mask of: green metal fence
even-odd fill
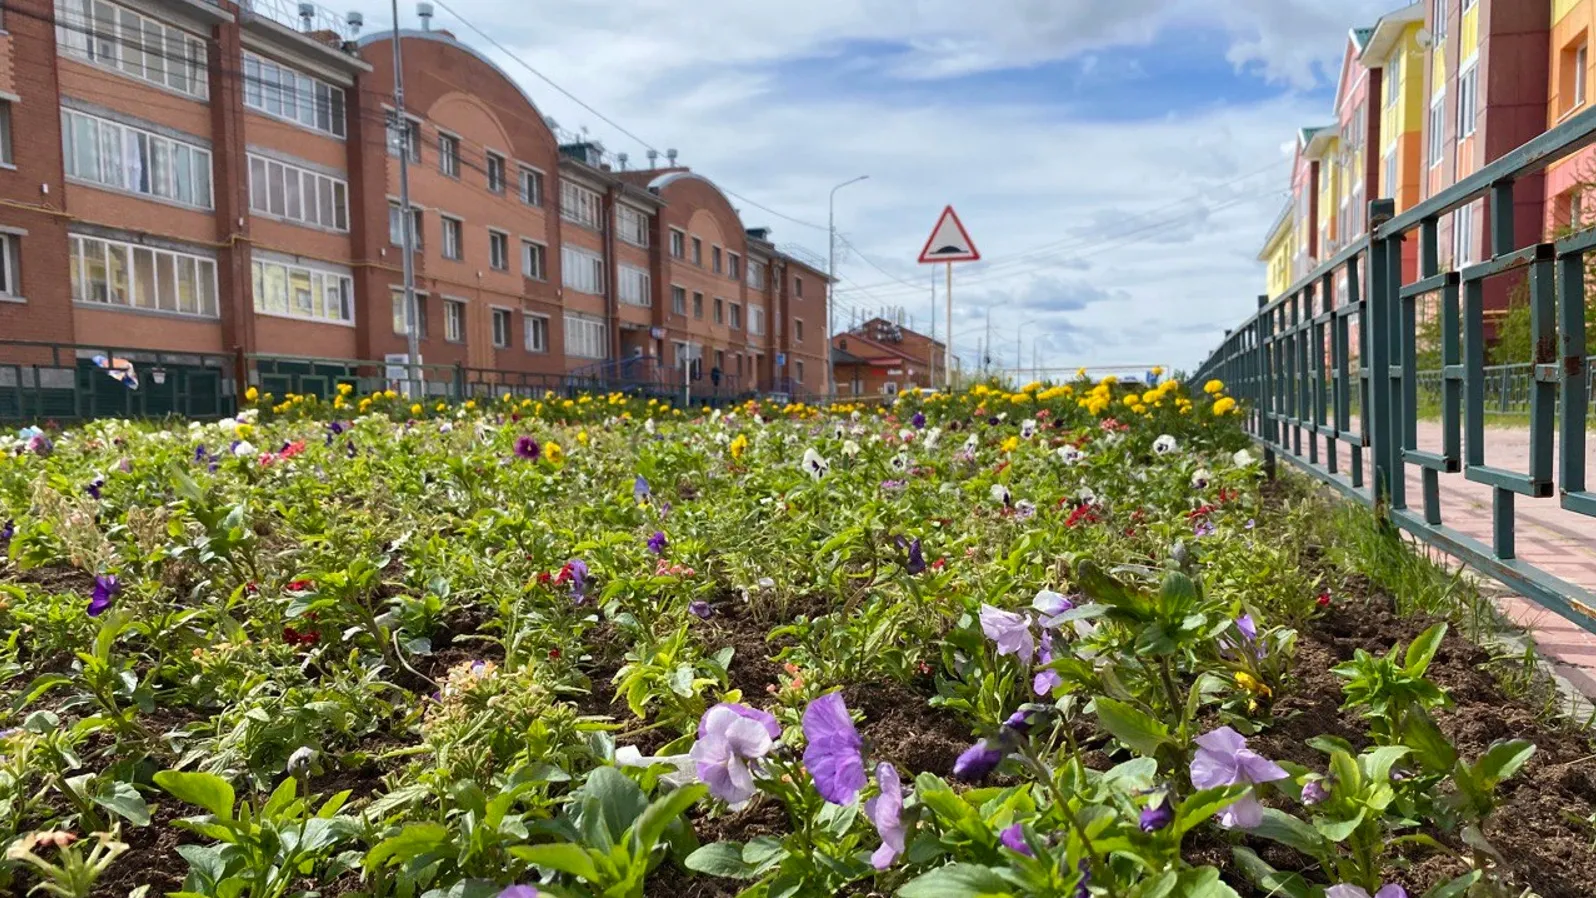
[[[1515,193],[1542,189],[1534,174],[1596,142],[1596,110],[1587,110],[1399,215],[1388,198],[1370,203],[1372,233],[1348,246],[1277,298],[1259,297],[1258,312],[1233,329],[1197,373],[1198,379],[1221,378],[1246,404],[1245,427],[1264,450],[1269,464],[1284,458],[1365,504],[1377,506],[1397,525],[1423,542],[1455,556],[1588,630],[1596,631],[1596,595],[1516,558],[1515,515],[1516,503],[1555,503],[1573,514],[1596,517],[1596,494],[1587,489],[1585,456],[1591,387],[1584,315],[1586,254],[1596,249],[1596,229],[1554,241],[1519,246],[1514,221]],[[1522,383],[1529,433],[1528,470],[1509,470],[1486,463],[1485,426],[1490,374],[1485,362],[1484,289],[1488,279],[1528,277],[1534,358]],[[1442,414],[1439,452],[1418,447],[1421,383],[1435,384],[1418,370],[1416,301],[1431,295],[1439,298],[1441,369],[1436,387]],[[1438,224],[1444,216],[1482,197],[1487,202],[1491,259],[1457,270],[1441,269]],[[1492,488],[1492,537],[1489,546],[1442,522],[1440,477],[1457,476]],[[1402,283],[1402,245],[1417,239],[1418,280]],[[1405,477],[1410,465],[1420,471],[1420,495],[1410,498]],[[1346,280],[1346,302],[1333,306],[1337,279]],[[1340,470],[1342,449],[1350,449],[1348,470]]]
[[[236,411],[232,357],[215,354],[155,351],[116,347],[0,340],[0,420],[69,422],[101,417],[159,417],[177,415],[193,418],[218,418]],[[114,378],[93,361],[97,357],[130,361],[139,381],[136,389]]]
[[[1534,392],[1534,364],[1487,365],[1483,370],[1482,385],[1484,392],[1483,406],[1486,414],[1528,414]],[[1441,369],[1418,371],[1418,388],[1421,409],[1430,410],[1439,409],[1444,391],[1445,373]],[[1587,412],[1596,411],[1596,368],[1592,367],[1588,356],[1584,361],[1586,382]]]

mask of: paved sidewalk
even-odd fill
[[[1515,497],[1516,549],[1519,559],[1561,579],[1596,593],[1596,519],[1563,510],[1556,499]],[[1526,629],[1559,674],[1590,698],[1596,699],[1596,635],[1504,589],[1493,591],[1499,608],[1513,621]],[[1444,524],[1489,546],[1492,541],[1492,487],[1465,480],[1462,474],[1440,475],[1441,518]],[[1529,433],[1527,429],[1487,428],[1486,464],[1520,472],[1527,470]],[[1439,423],[1420,421],[1418,427],[1418,447],[1439,452],[1443,433]],[[1420,469],[1409,464],[1406,474],[1408,506],[1422,510],[1422,475]],[[1596,476],[1596,435],[1592,435],[1586,445],[1587,471]],[[1339,453],[1343,472],[1347,471],[1351,457],[1343,444]],[[1365,452],[1365,471],[1372,471]],[[1490,587],[1498,584],[1485,578]]]

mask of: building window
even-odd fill
[[[11,105],[9,101],[0,100],[0,164],[14,164],[11,131]]]
[[[248,155],[250,177],[250,207],[252,212],[342,232],[348,230],[347,185],[341,180],[258,156]]]
[[[604,261],[601,255],[566,245],[562,250],[562,282],[564,287],[585,293],[601,295],[605,292]]]
[[[389,201],[389,228],[390,244],[397,246],[404,246],[404,235],[401,229],[402,216],[401,205],[397,202]],[[413,248],[418,249],[422,248],[424,231],[421,210],[412,206],[411,211],[411,219]]]
[[[542,172],[523,166],[520,171],[521,201],[527,205],[542,206],[544,192]]]
[[[742,329],[742,307],[735,303],[729,304],[729,324],[732,329]]]
[[[465,303],[460,301],[446,299],[443,303],[445,330],[445,341],[459,343],[465,341]],[[497,339],[497,321],[495,321],[496,337]]]
[[[405,335],[409,334],[408,318],[404,291],[395,289],[392,293],[393,332],[398,335]],[[418,292],[414,294],[417,319],[415,329],[418,340],[426,340],[427,333],[426,297]]]
[[[452,135],[440,132],[438,136],[439,170],[448,177],[460,178],[460,139]]]
[[[1432,30],[1436,45],[1440,44],[1446,36],[1447,26],[1447,6],[1448,0],[1432,0]]]
[[[636,306],[646,307],[651,306],[651,278],[649,272],[643,269],[627,265],[620,265],[618,273],[618,295],[621,302]]]
[[[208,98],[208,73],[205,41],[181,30],[102,0],[56,0],[57,45],[61,54],[78,58],[201,99]]]
[[[512,313],[509,309],[491,309],[492,315],[493,339],[493,347],[501,349],[508,348],[510,344],[511,318]]]
[[[804,342],[804,328],[802,319],[794,319],[793,324],[793,331],[795,341],[800,343]]]
[[[622,204],[616,207],[616,220],[618,236],[621,240],[639,247],[646,247],[650,246],[649,233],[649,214]]]
[[[686,313],[686,292],[683,287],[671,285],[672,305],[672,310],[673,314],[685,317]]]
[[[0,233],[0,297],[15,298],[20,295],[20,284],[17,276],[18,238],[9,234]]]
[[[542,281],[547,279],[547,270],[546,247],[542,244],[531,241],[523,240],[523,273],[526,278]]]
[[[353,323],[353,282],[349,275],[260,259],[252,261],[253,308],[257,313],[318,321]]]
[[[1458,77],[1458,139],[1473,135],[1476,127],[1478,92],[1478,66],[1472,63],[1466,71]]]
[[[549,320],[547,316],[524,314],[523,322],[524,328],[524,343],[526,351],[536,353],[547,353],[549,348]]]
[[[601,230],[603,221],[601,196],[596,192],[569,181],[561,181],[561,217],[566,220],[596,230]]]
[[[341,138],[345,137],[345,96],[342,89],[247,51],[243,53],[245,106],[274,117],[294,122],[308,128]]]
[[[766,286],[768,266],[764,262],[750,261],[747,268],[747,282],[749,287],[759,290],[764,290]]]
[[[693,294],[693,317],[698,320],[703,320],[703,302],[704,296],[702,292],[695,291]]]
[[[219,316],[215,260],[194,255],[89,237],[72,235],[69,239],[70,250],[69,269],[73,299],[79,302],[104,304],[214,318]]]
[[[1563,50],[1558,61],[1559,115],[1566,115],[1583,106],[1586,98],[1586,85],[1588,74],[1588,43],[1583,38],[1579,43]]]
[[[1397,196],[1400,190],[1400,185],[1398,181],[1398,165],[1399,155],[1394,147],[1386,156],[1384,160],[1384,196],[1393,198]]]
[[[800,386],[801,386],[805,378],[805,363],[801,360],[795,360],[795,364],[796,378]]]
[[[670,232],[670,253],[673,258],[681,259],[685,257],[685,236],[684,232],[672,228]]]
[[[803,299],[803,279],[800,277],[795,277],[795,296],[799,299]]]
[[[748,306],[748,329],[750,334],[762,337],[765,333],[765,310],[763,306],[755,305]]]
[[[507,271],[509,267],[508,256],[508,234],[496,231],[490,229],[489,234],[490,256],[490,265],[494,270]]]
[[[719,297],[714,297],[714,323],[719,324],[725,324],[724,300]]]
[[[444,258],[455,260],[463,260],[463,222],[459,219],[441,215],[443,239],[442,250]]]
[[[1401,82],[1403,71],[1402,58],[1402,50],[1398,49],[1384,68],[1385,90],[1385,98],[1386,106],[1393,107],[1397,105],[1400,99],[1401,91]]]
[[[728,277],[734,280],[738,280],[742,278],[741,261],[741,257],[734,253],[728,253],[727,272]]]
[[[186,205],[207,209],[212,208],[211,154],[208,150],[149,132],[69,110],[62,110],[62,133],[65,173],[69,177],[119,190],[162,198]]]
[[[1456,210],[1453,215],[1454,247],[1455,267],[1460,268],[1474,263],[1474,225],[1473,205]]]
[[[606,326],[602,320],[567,312],[564,316],[564,334],[566,355],[580,358],[601,359],[607,358]]]
[[[703,263],[702,242],[700,238],[692,237],[692,263],[701,267]]]
[[[721,274],[723,270],[722,257],[722,249],[718,246],[712,246],[711,251],[712,267],[712,271],[717,274]]]
[[[1444,95],[1438,95],[1432,102],[1429,115],[1428,128],[1428,158],[1429,164],[1432,168],[1437,166],[1441,163],[1444,153],[1445,138],[1444,131]]]
[[[492,152],[485,152],[487,185],[489,190],[495,193],[504,193],[506,188],[505,165],[505,160],[503,156]]]
[[[395,113],[388,109],[387,114],[389,122],[388,140],[389,144],[389,155],[396,157],[399,155],[401,140],[408,151],[409,163],[419,164],[421,160],[421,144],[420,123],[418,119],[407,118],[401,135],[397,126],[393,124]]]

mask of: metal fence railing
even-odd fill
[[[1485,366],[1480,384],[1484,390],[1483,403],[1485,414],[1528,414],[1534,392],[1534,364],[1524,363]],[[1439,408],[1444,394],[1445,374],[1440,368],[1417,372],[1417,385],[1421,410]],[[1596,368],[1592,367],[1588,356],[1584,361],[1585,373],[1587,413],[1596,411]]]
[[[237,410],[232,356],[217,354],[159,351],[118,347],[0,340],[0,421],[74,421],[103,417],[160,417],[173,414],[193,418],[218,418]]]
[[[1197,372],[1198,379],[1221,378],[1245,403],[1244,425],[1272,463],[1280,457],[1387,514],[1392,522],[1421,541],[1451,554],[1587,630],[1596,631],[1596,599],[1589,590],[1519,560],[1515,544],[1516,503],[1552,504],[1574,515],[1596,517],[1596,494],[1587,489],[1586,454],[1591,393],[1585,314],[1587,254],[1596,249],[1596,229],[1552,241],[1518,245],[1514,219],[1516,191],[1543,189],[1534,174],[1596,142],[1596,110],[1586,110],[1399,215],[1388,198],[1370,203],[1371,233],[1347,246],[1277,298],[1259,297],[1258,311],[1230,332]],[[1485,286],[1490,279],[1527,276],[1534,358],[1521,379],[1509,372],[1505,389],[1497,377],[1497,405],[1520,403],[1527,409],[1528,455],[1522,471],[1486,464],[1486,419],[1492,375],[1485,364]],[[1418,447],[1421,387],[1415,301],[1431,295],[1439,297],[1441,373],[1427,380],[1438,394],[1441,413],[1438,450]],[[1484,197],[1490,232],[1489,260],[1457,270],[1443,270],[1439,262],[1441,218]],[[1493,500],[1489,544],[1442,522],[1440,484],[1443,475],[1488,486]],[[1402,241],[1417,237],[1418,280],[1403,283]],[[1411,466],[1421,475],[1418,496],[1409,497],[1407,475]],[[1348,470],[1341,471],[1340,451],[1348,449]],[[1346,301],[1332,305],[1343,280]]]

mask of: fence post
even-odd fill
[[[1390,371],[1390,327],[1393,303],[1390,255],[1392,242],[1371,232],[1370,243],[1369,314],[1365,322],[1368,330],[1371,411],[1370,418],[1371,453],[1375,501],[1377,505],[1390,502],[1397,472],[1393,463],[1392,397],[1393,393]],[[1371,203],[1370,224],[1387,222],[1394,213],[1394,202],[1382,198]]]
[[[1264,470],[1269,480],[1274,480],[1277,474],[1274,431],[1274,384],[1271,360],[1270,328],[1269,324],[1273,313],[1265,310],[1269,300],[1268,295],[1259,295],[1257,299],[1259,311],[1255,325],[1258,361],[1259,398],[1257,405],[1259,418],[1258,433],[1265,444],[1264,457]]]

